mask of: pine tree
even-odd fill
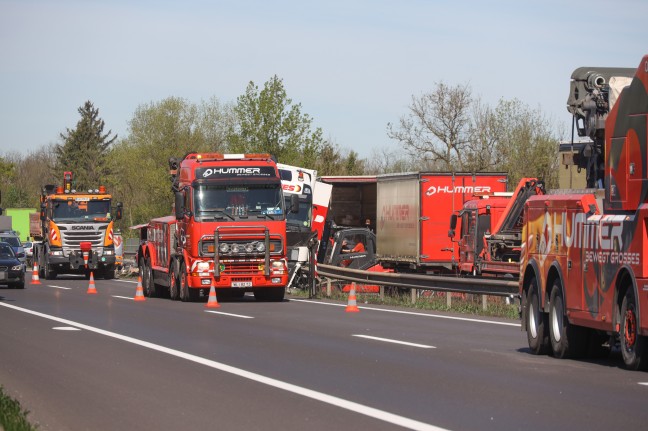
[[[55,146],[56,158],[56,170],[58,178],[62,178],[62,173],[66,171],[72,171],[74,176],[74,187],[78,190],[93,189],[106,181],[110,172],[108,167],[107,156],[110,147],[117,138],[117,134],[110,138],[111,130],[104,134],[105,123],[99,116],[99,111],[90,101],[86,101],[84,105],[77,110],[82,117],[78,122],[75,129],[67,129],[66,133],[60,133],[63,143]]]

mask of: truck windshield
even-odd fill
[[[310,230],[311,224],[312,198],[310,195],[304,197],[300,197],[299,202],[299,212],[295,213],[291,212],[287,214],[287,223],[300,229],[306,230]],[[285,194],[285,207],[290,209],[291,201],[291,194]]]
[[[231,219],[255,217],[278,220],[284,219],[284,210],[283,195],[279,184],[247,184],[234,186],[230,185],[198,185],[194,192],[194,208],[195,216],[199,218],[218,218]]]
[[[110,200],[55,200],[53,203],[53,219],[58,222],[87,222],[108,221],[112,220]]]

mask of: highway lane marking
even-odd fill
[[[252,316],[241,315],[230,313],[221,312],[210,310],[203,310],[208,313],[218,314],[236,317],[248,319],[254,319],[254,317]]]
[[[639,385],[648,386],[648,382],[638,382]]]
[[[186,360],[279,389],[299,395],[369,417],[399,426],[415,430],[430,431],[447,431],[443,428],[402,416],[391,413],[348,400],[299,386],[252,372],[177,350],[91,326],[9,304],[0,301],[0,306],[58,322],[116,339]]]
[[[69,331],[80,331],[81,329],[74,327],[68,326],[64,326],[66,327],[55,327],[51,328],[54,330]]]
[[[470,322],[483,323],[508,326],[520,327],[519,323],[502,322],[479,319],[450,316],[414,312],[398,310],[382,309],[373,307],[359,306],[360,309],[392,313],[418,316],[425,317],[432,317],[444,319],[466,321]],[[303,302],[308,303],[327,305],[341,307],[346,307],[346,304],[337,304],[311,300],[289,299],[289,301]]]
[[[46,286],[56,288],[58,289],[71,290],[72,288],[60,286],[52,285],[47,284],[49,285]]]
[[[434,349],[437,347],[415,343],[408,342],[397,340],[377,337],[359,334],[352,334],[353,337],[365,338],[368,339],[403,345],[422,348],[429,349]]]
[[[111,295],[112,297],[117,298],[130,300],[134,300],[134,298],[130,297],[121,296],[117,295]]]
[[[132,280],[127,280],[115,279],[117,280],[112,280],[115,281],[124,283],[128,283],[135,284],[138,282],[136,280],[130,281]]]

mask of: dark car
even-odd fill
[[[10,287],[22,289],[24,288],[25,276],[25,267],[23,263],[18,260],[10,244],[4,242],[0,242],[0,284],[6,284]]]
[[[17,259],[26,266],[26,260],[25,251],[23,245],[20,240],[18,235],[16,233],[3,231],[4,232],[0,232],[0,241],[7,243],[11,246]]]

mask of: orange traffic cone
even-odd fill
[[[87,294],[96,294],[98,293],[95,286],[95,283],[93,275],[93,271],[90,272],[90,277],[89,286],[87,292]]]
[[[33,268],[32,276],[31,280],[31,284],[34,285],[41,284],[39,280],[39,271],[37,262],[35,262]]]
[[[138,280],[135,297],[134,296],[134,301],[145,301],[146,299],[143,293],[143,289],[141,276],[138,276]]]
[[[205,305],[205,307],[210,308],[219,308],[220,304],[218,303],[214,285],[212,282],[210,290],[208,301]]]
[[[351,289],[348,298],[348,304],[345,310],[347,312],[358,312],[361,310],[357,307],[356,298],[355,282],[353,282],[351,286]]]

